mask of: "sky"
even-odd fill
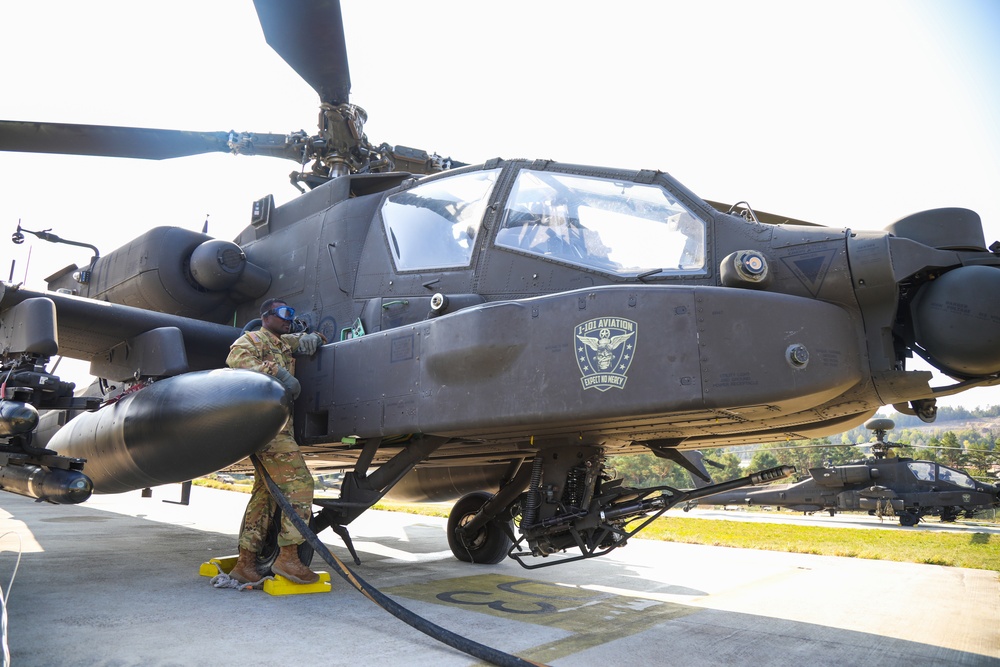
[[[367,110],[369,140],[414,146],[472,164],[494,157],[551,159],[574,163],[667,171],[704,198],[725,202],[748,201],[754,209],[838,227],[875,231],[915,211],[946,206],[970,207],[983,217],[987,245],[1000,236],[1000,4],[991,0],[844,0],[834,3],[765,0],[639,1],[613,4],[586,0],[414,2],[342,0],[354,102]],[[315,132],[318,97],[265,43],[251,0],[180,0],[157,4],[120,0],[51,0],[42,5],[0,0],[6,29],[0,44],[0,118],[209,131]],[[173,225],[200,230],[207,217],[211,235],[231,240],[249,223],[250,202],[271,192],[279,205],[297,196],[287,177],[296,164],[271,158],[216,154],[161,161],[0,153],[0,232],[25,227],[96,245],[104,255],[152,226]],[[68,264],[88,262],[89,251],[30,240],[18,247],[12,244],[0,233],[0,278],[12,277],[40,289],[44,277]],[[974,406],[1000,404],[1000,388],[970,391],[940,404]]]

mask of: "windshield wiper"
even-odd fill
[[[663,272],[666,269],[658,268],[641,273],[636,276],[636,279],[645,283],[645,279],[652,276]]]

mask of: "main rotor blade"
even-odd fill
[[[351,85],[341,9],[339,0],[253,0],[267,42],[319,95],[322,102],[337,105],[348,102]]]
[[[127,127],[15,121],[0,121],[0,151],[11,151],[151,159],[158,160],[214,152],[229,152],[229,132],[197,132]]]

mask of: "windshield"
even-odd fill
[[[906,463],[908,467],[919,480],[930,482],[940,481],[950,483],[962,487],[973,489],[975,488],[975,482],[970,476],[963,472],[941,465],[926,461],[914,461]]]
[[[938,480],[944,482],[948,482],[956,485],[962,487],[973,489],[975,488],[975,482],[970,476],[963,472],[949,468],[939,464],[938,473]]]
[[[500,169],[456,175],[432,181],[388,197],[382,208],[382,216],[396,268],[401,271],[470,266],[475,239],[478,235],[487,203]]]
[[[500,229],[496,238],[497,245],[611,273],[630,275],[654,272],[668,274],[699,274],[705,271],[706,224],[661,187],[603,178],[546,172],[523,169],[519,173],[505,207]]]
[[[935,463],[924,461],[913,461],[906,464],[909,469],[911,470],[918,480],[923,481],[931,482],[935,481]]]

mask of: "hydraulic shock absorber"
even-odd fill
[[[536,455],[533,460],[529,486],[526,496],[521,522],[522,530],[533,525],[537,518],[537,513],[541,503],[540,493],[539,489],[542,477],[543,459],[541,455]]]
[[[586,476],[587,469],[583,466],[576,466],[568,470],[562,501],[564,505],[569,508],[573,508],[582,509],[582,503],[585,492]]]

